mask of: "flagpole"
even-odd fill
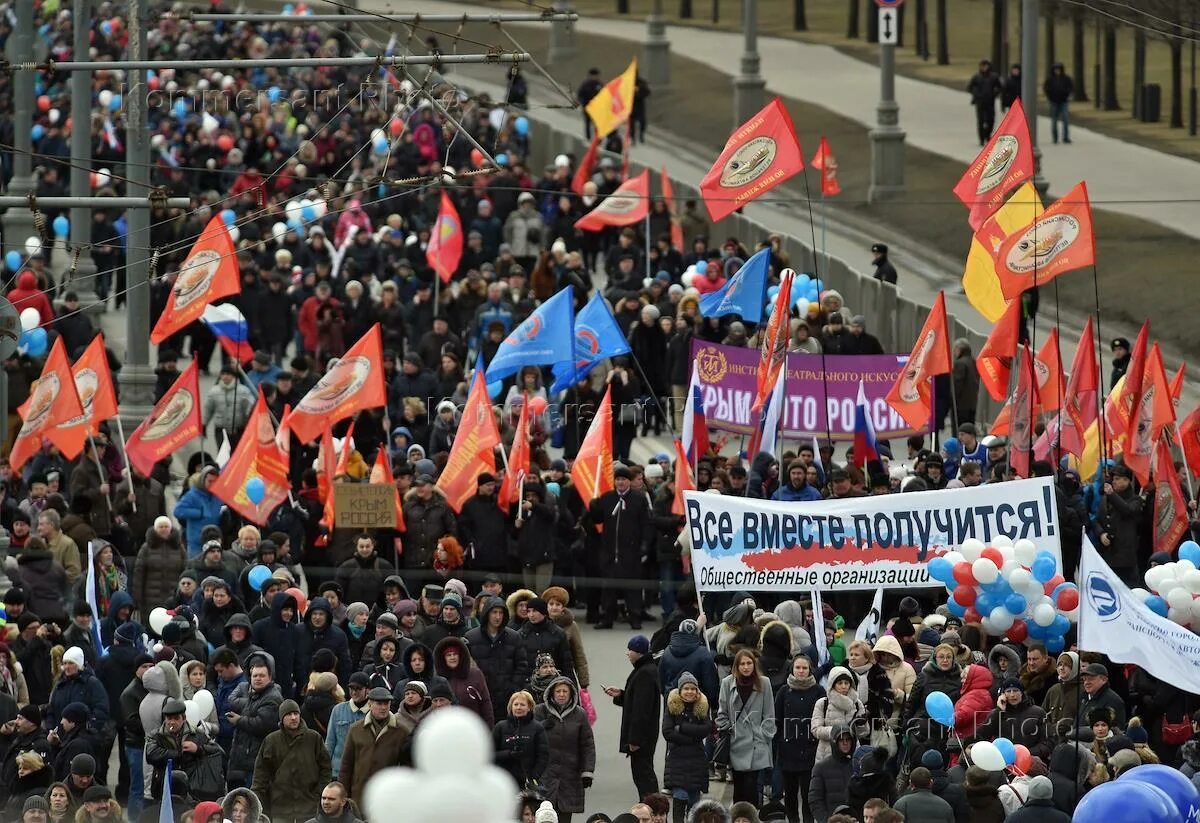
[[[826,257],[827,247],[826,243],[827,223],[827,205],[824,185],[821,186],[821,210],[822,220],[821,243],[821,255]],[[813,270],[816,271],[816,265]],[[825,173],[822,170],[822,175]]]
[[[649,392],[666,426],[671,433],[673,438],[676,436],[671,418],[667,415],[659,397],[653,390],[647,377],[638,359],[631,351],[628,355],[634,364],[645,387]]]
[[[91,448],[94,461],[97,467],[100,482],[102,486],[107,482],[104,468],[100,461],[97,448],[93,437],[89,433],[88,438]],[[105,495],[111,514],[112,508],[112,500],[110,495]]]
[[[644,220],[645,232],[645,259],[646,263],[645,270],[645,276],[648,278],[652,277],[651,266],[649,255],[649,250],[651,246],[650,210],[648,209]]]
[[[1183,452],[1182,439],[1178,430],[1178,424],[1173,424],[1171,428],[1180,445],[1182,461],[1188,485],[1189,498],[1191,502],[1195,502],[1195,495],[1192,474],[1186,458],[1186,454]]]
[[[126,440],[120,415],[119,414],[115,417],[118,432],[122,445],[121,453],[124,464],[124,472],[130,487],[130,493],[134,495],[134,499],[130,500],[133,513],[137,514],[136,495],[134,494],[131,469],[129,460],[124,448]]]

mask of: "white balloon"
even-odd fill
[[[231,240],[236,244],[240,238],[240,229],[236,226],[229,226],[228,230]]]
[[[318,219],[324,218],[328,211],[328,203],[324,200],[318,200],[313,202],[313,206],[316,212]]]
[[[952,566],[964,561],[966,558],[960,551],[954,550],[947,552],[944,556],[943,554],[944,559],[951,563]]]
[[[490,814],[495,815],[495,809],[507,809],[512,807],[519,793],[519,789],[509,772],[502,768],[492,765],[487,767],[472,777],[472,783],[478,787],[482,796],[489,799],[494,805],[493,810]]]
[[[998,606],[989,613],[989,619],[1001,632],[1006,631],[1011,627],[1016,618],[1003,606]]]
[[[61,118],[61,113],[59,109],[51,109],[48,113],[49,122],[53,125],[57,124]]]
[[[981,557],[972,563],[972,572],[976,580],[982,584],[989,584],[994,582],[999,576],[999,570],[990,558]]]
[[[999,636],[1004,632],[1000,628],[991,621],[990,615],[988,616],[983,616],[980,621],[980,624],[987,635],[994,636]]]
[[[1011,562],[1015,562],[1015,550],[1013,546],[998,546],[1005,565]]]
[[[20,318],[21,326],[23,331],[30,331],[38,327],[40,323],[40,314],[37,308],[27,307],[20,312]]]
[[[208,717],[213,711],[215,707],[215,701],[213,696],[207,689],[201,689],[194,694],[192,699],[198,707],[202,718]]]
[[[288,220],[300,219],[302,210],[303,207],[299,201],[293,200],[286,203],[285,208],[285,213]]]
[[[279,220],[272,225],[271,234],[276,243],[281,243],[286,235],[287,231],[287,224]]]
[[[24,249],[28,257],[32,255],[41,249],[41,238],[34,236],[29,236],[24,243]]]
[[[971,747],[969,759],[975,765],[987,771],[1003,771],[1006,766],[1003,755],[991,741],[978,741]]]
[[[1186,626],[1191,619],[1190,608],[1186,609],[1180,609],[1172,607],[1168,609],[1168,619],[1182,626]]]
[[[1170,607],[1177,609],[1184,610],[1189,610],[1193,599],[1192,593],[1185,587],[1181,585],[1170,590],[1166,596],[1166,599]]]
[[[156,607],[150,613],[148,622],[151,629],[157,634],[161,635],[163,629],[171,619],[171,616],[165,608],[161,607]]]
[[[997,535],[992,541],[992,546],[994,547],[1013,546],[1013,541],[1009,537],[1002,535]]]
[[[100,106],[107,108],[111,103],[113,97],[113,93],[109,89],[105,89],[99,92],[98,99]]]
[[[1152,592],[1157,590],[1157,586],[1162,577],[1161,566],[1156,566],[1147,570],[1144,576],[1144,581],[1148,590]]]
[[[1176,577],[1183,579],[1187,572],[1195,570],[1198,567],[1191,561],[1186,559],[1182,559],[1176,562]]]
[[[404,767],[391,767],[378,772],[370,778],[365,788],[362,805],[367,817],[372,820],[390,820],[396,811],[396,805],[402,798],[406,814],[414,815],[413,819],[418,819],[417,814],[428,814],[432,820],[438,815],[436,799],[425,793],[425,781],[418,770]]]
[[[1021,564],[1027,566],[1031,565],[1037,554],[1037,548],[1033,541],[1026,539],[1022,539],[1013,544],[1014,556]]]
[[[1016,568],[1010,572],[1007,579],[1010,585],[1014,590],[1023,591],[1033,578],[1031,573],[1028,569],[1022,568]]]
[[[491,734],[477,714],[468,709],[460,707],[448,707],[434,712],[423,720],[428,728],[422,730],[424,734],[416,738],[414,746],[414,761],[421,770],[431,773],[453,775],[474,775],[485,766],[491,763],[493,758],[493,744]]]
[[[969,538],[961,543],[959,550],[967,561],[972,563],[980,557],[982,552],[986,547],[983,542],[975,538]]]
[[[805,298],[802,297],[797,300],[796,304],[796,308],[799,315],[802,318],[807,316],[809,308],[809,301]]]
[[[1008,559],[1006,561],[1001,569],[1001,576],[1008,580],[1010,577],[1013,571],[1022,568],[1021,564],[1015,559]]]
[[[1151,593],[1146,589],[1138,587],[1131,589],[1131,592],[1138,602],[1143,602]]]
[[[197,726],[204,717],[194,700],[185,700],[185,713],[187,721],[193,726]]]
[[[696,277],[696,271],[686,272],[686,271],[681,277],[681,282],[684,287],[691,287]]]
[[[206,112],[203,114],[201,128],[205,134],[211,134],[219,129],[219,121],[209,113]]]
[[[1192,570],[1185,573],[1182,580],[1184,587],[1194,594],[1200,593],[1200,570]]]
[[[1035,607],[1033,611],[1033,619],[1036,624],[1043,627],[1049,626],[1054,622],[1056,615],[1055,609],[1048,604],[1042,603]]]
[[[1194,599],[1189,607],[1189,611],[1191,616],[1191,622],[1196,623],[1200,623],[1200,599]]]
[[[1182,584],[1178,580],[1173,577],[1165,578],[1159,581],[1157,589],[1158,594],[1163,597],[1166,598],[1169,593],[1176,588],[1180,588]]]
[[[96,172],[96,184],[98,188],[106,186],[111,180],[111,171],[107,168],[102,168]]]

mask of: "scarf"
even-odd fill
[[[361,626],[351,622],[347,625],[347,629],[352,637],[357,640],[361,638],[365,632],[366,626],[365,624]]]
[[[554,673],[544,676],[536,674],[532,675],[530,679],[530,685],[535,690],[533,693],[536,701],[541,702],[544,694],[545,690],[553,680],[559,677],[559,673],[556,670]]]
[[[873,664],[869,663],[861,666],[849,666],[860,678],[865,677],[870,670]]]
[[[793,675],[789,675],[787,679],[787,683],[789,687],[795,690],[804,690],[809,689],[816,685],[816,681],[814,676],[811,674],[803,678],[798,678]]]
[[[97,605],[100,616],[108,616],[108,609],[111,596],[121,588],[117,569],[115,565],[103,571],[98,575],[97,596]]]

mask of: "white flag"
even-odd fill
[[[856,631],[856,639],[866,641],[873,646],[877,640],[881,629],[881,620],[883,597],[883,587],[876,591],[870,611],[859,625]]]
[[[1123,583],[1099,555],[1089,539],[1084,536],[1079,578],[1081,582],[1078,631],[1080,649],[1102,653],[1116,663],[1130,663],[1141,667],[1155,677],[1184,691],[1200,694],[1200,637],[1188,629],[1152,611]]]
[[[823,611],[823,604],[820,592],[812,589],[811,595],[813,614],[813,641],[817,650],[819,667],[823,667],[828,663],[830,655],[825,639]]]
[[[231,457],[231,446],[226,432],[222,429],[222,441],[220,445],[215,459],[217,464],[218,468],[223,470],[225,466],[229,461]]]

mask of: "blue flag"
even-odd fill
[[[164,773],[162,792],[162,798],[159,816],[159,823],[174,823],[173,802],[171,795],[171,779],[173,768],[173,760],[168,760]]]
[[[770,248],[764,248],[752,256],[723,287],[700,298],[699,309],[703,317],[716,317],[732,314],[738,314],[744,321],[757,324],[761,321],[765,302],[770,258]]]
[[[553,371],[555,381],[549,393],[556,394],[585,378],[596,365],[603,359],[629,353],[631,350],[608,304],[598,291],[576,317],[574,328],[574,361],[564,361],[554,364]]]
[[[499,380],[515,373],[524,366],[539,366],[553,364],[561,360],[564,352],[571,352],[574,348],[573,324],[574,319],[572,289],[568,287],[563,289],[541,305],[502,341],[484,376],[488,382]]]

